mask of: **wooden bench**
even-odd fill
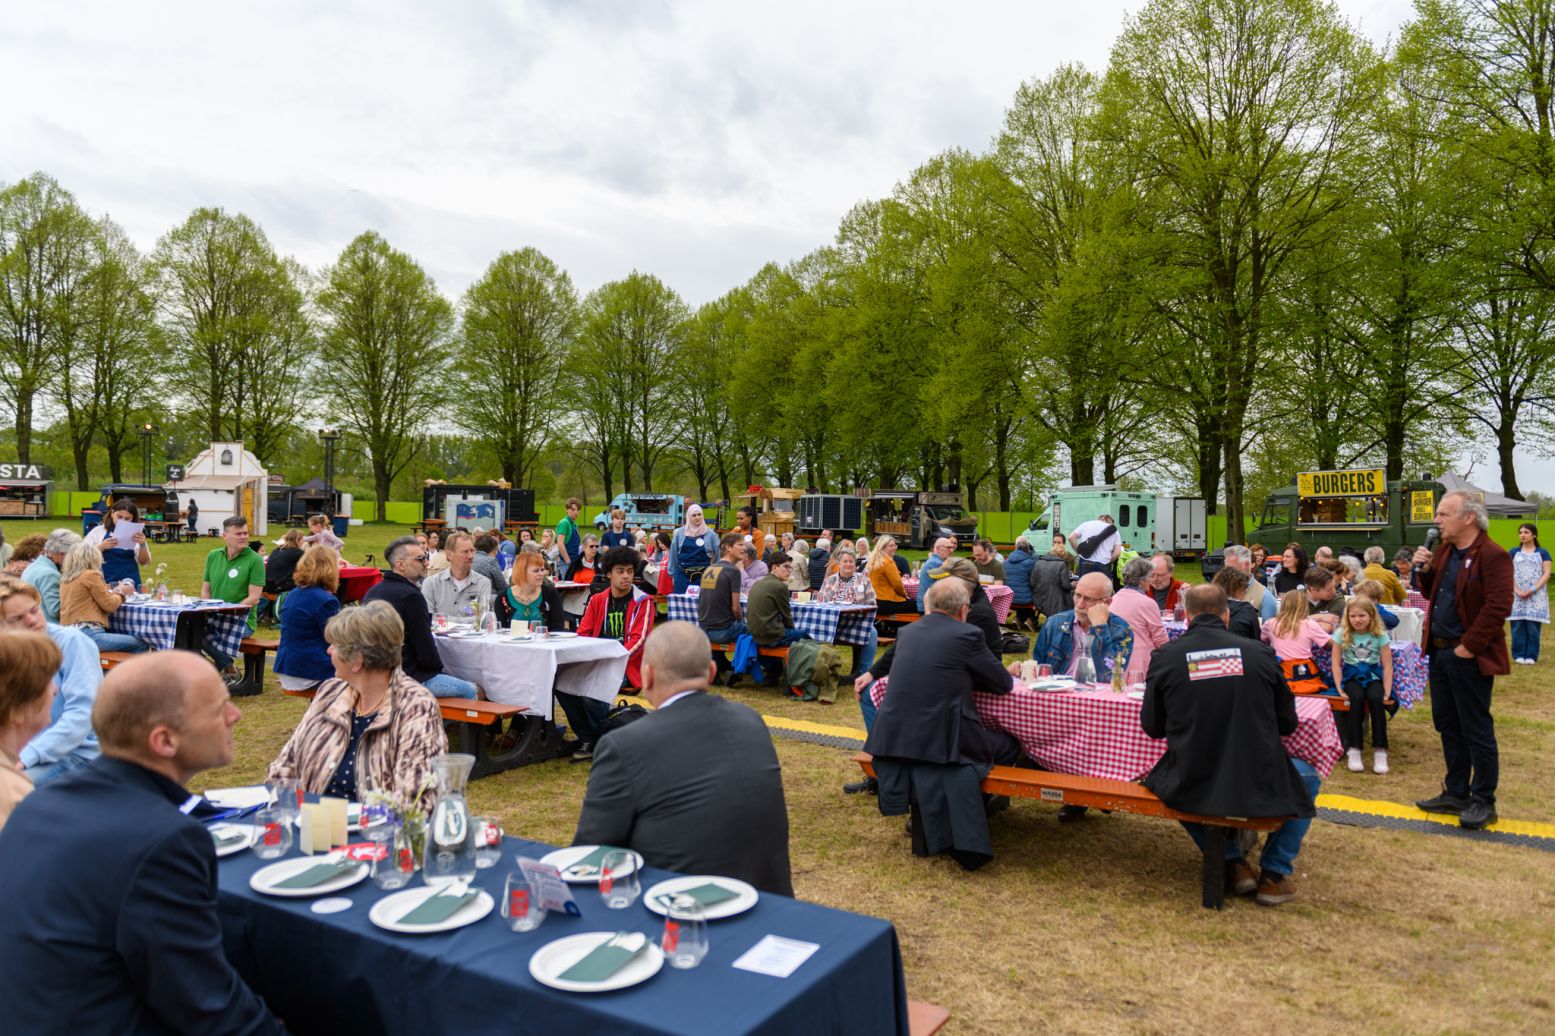
[[[103,671],[110,671],[116,666],[134,657],[136,653],[115,651],[101,651],[100,656],[100,664]]]
[[[920,613],[913,611],[900,613],[877,615],[877,621],[904,624],[917,621],[923,617]]]
[[[758,653],[759,657],[776,658],[786,660],[788,656],[788,650],[787,646],[779,647],[763,647],[758,645]],[[737,645],[733,643],[711,643],[711,651],[716,654],[727,654],[732,657]],[[789,690],[796,697],[803,698],[804,692],[802,688],[790,686]]]
[[[1124,812],[1204,825],[1202,876],[1204,907],[1219,910],[1224,906],[1225,851],[1229,832],[1235,828],[1269,833],[1279,828],[1287,818],[1242,818],[1205,816],[1173,810],[1142,784],[1006,766],[994,766],[981,785],[983,793],[1035,799],[1060,805],[1092,807],[1115,812]],[[924,848],[920,817],[914,808],[911,819],[914,852],[922,856]],[[852,757],[869,777],[875,775],[871,755],[861,752]]]
[[[950,1013],[945,1007],[909,998],[908,1003],[909,1036],[934,1036],[941,1031],[950,1019]]]
[[[449,729],[450,751],[472,754],[476,760],[471,772],[471,780],[532,763],[550,760],[570,753],[576,745],[567,742],[550,718],[527,714],[520,706],[484,700],[447,697],[436,699],[444,723]],[[314,689],[283,691],[287,695],[311,700],[316,693]]]

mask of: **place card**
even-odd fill
[[[348,799],[339,797],[322,797],[318,802],[328,812],[330,848],[346,845],[349,839]]]
[[[530,857],[518,857],[518,862],[521,870],[537,897],[539,909],[581,917],[581,910],[574,898],[570,886],[562,879],[560,869],[553,865],[546,864]]]
[[[821,947],[817,944],[768,934],[733,962],[734,967],[760,974],[783,978],[790,975]]]

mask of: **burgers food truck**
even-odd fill
[[[1418,480],[1387,481],[1384,469],[1370,468],[1300,472],[1290,485],[1274,491],[1267,497],[1257,526],[1249,534],[1249,542],[1261,543],[1276,555],[1291,541],[1300,545],[1310,554],[1321,544],[1337,550],[1348,546],[1360,554],[1369,546],[1381,546],[1390,556],[1402,546],[1421,546],[1433,524],[1436,505],[1445,489],[1427,474]]]

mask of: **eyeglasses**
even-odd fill
[[[413,560],[425,564],[430,560],[430,553],[422,553],[422,554],[410,557],[408,560]]]

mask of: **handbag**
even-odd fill
[[[642,706],[635,703],[616,705],[606,715],[601,724],[601,729],[598,739],[602,740],[605,736],[614,731],[646,717],[650,713]]]
[[[1003,631],[1002,636],[1002,654],[1013,654],[1028,655],[1031,650],[1031,643],[1030,638],[1023,634],[1011,631]]]

